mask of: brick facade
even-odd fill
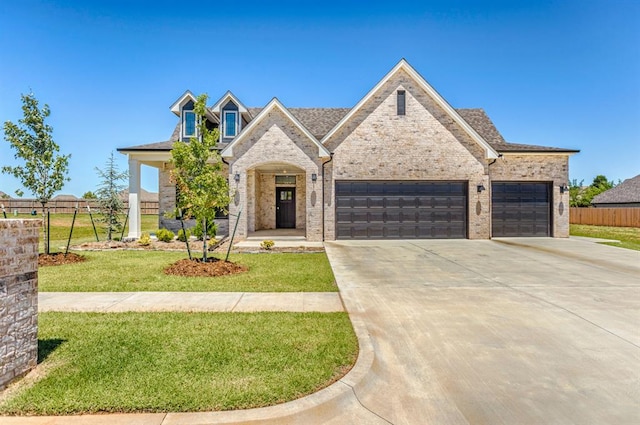
[[[0,221],[0,390],[4,389],[10,382],[24,375],[36,366],[38,349],[37,331],[38,285],[37,269],[38,265],[38,240],[41,220],[4,219]]]
[[[345,126],[324,144],[334,153],[333,161],[326,166],[329,173],[325,187],[325,240],[335,240],[335,197],[333,189],[337,180],[446,180],[467,182],[470,189],[482,183],[488,188],[487,164],[483,148],[459,127],[442,108],[435,103],[406,73],[401,72],[388,80],[360,109]],[[489,227],[490,220],[489,193],[470,190],[468,202],[468,234],[470,239],[488,238],[490,234]],[[397,115],[396,92],[404,89],[406,97],[406,115]]]
[[[543,182],[551,185],[552,208],[551,235],[555,237],[567,237],[569,232],[568,193],[561,194],[558,187],[568,183],[568,157],[578,151],[538,146],[510,144],[504,140],[482,109],[454,110],[403,59],[354,109],[336,108],[286,108],[275,99],[264,108],[245,108],[246,122],[238,138],[224,145],[223,154],[229,163],[228,171],[232,201],[230,206],[231,224],[235,224],[235,216],[241,209],[237,237],[241,239],[258,230],[274,229],[276,225],[276,174],[296,175],[296,228],[304,230],[308,241],[334,240],[336,236],[335,223],[335,182],[354,180],[448,181],[463,182],[468,186],[466,235],[471,239],[489,239],[492,235],[491,182],[502,181],[525,182]],[[160,211],[171,211],[175,205],[175,190],[168,177],[168,172],[164,166],[160,173]],[[404,91],[405,114],[398,114],[398,91]],[[161,225],[169,225],[169,220],[161,219]],[[477,191],[481,184],[486,190]]]
[[[490,166],[490,176],[492,181],[515,181],[522,182],[529,181],[548,182],[552,183],[552,237],[569,237],[569,192],[560,193],[559,186],[568,184],[568,155],[539,154],[535,155],[529,154],[506,154]]]

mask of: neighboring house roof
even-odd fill
[[[75,201],[80,199],[81,198],[77,198],[75,195],[69,194],[60,194],[50,199],[53,201]]]
[[[156,192],[150,192],[146,190],[141,188],[140,193],[140,200],[143,202],[158,202],[159,200],[159,194]],[[120,193],[120,198],[124,200],[128,200],[129,191],[130,190],[126,189],[121,192]]]
[[[615,204],[636,203],[640,203],[640,175],[627,179],[618,185],[610,189],[595,196],[592,201],[592,204]]]

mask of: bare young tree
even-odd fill
[[[47,203],[57,191],[61,190],[68,178],[68,162],[71,155],[57,155],[60,149],[54,141],[52,136],[53,128],[44,121],[50,114],[50,109],[46,103],[41,110],[37,99],[34,94],[22,95],[22,102],[23,118],[16,124],[8,120],[3,125],[4,137],[15,151],[15,158],[24,160],[24,165],[18,166],[3,166],[1,172],[11,174],[21,181],[22,185],[36,197],[42,208],[44,235],[44,252],[49,255],[49,231],[45,217]],[[21,197],[23,194],[23,190],[17,190],[16,194]]]

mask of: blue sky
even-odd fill
[[[95,167],[103,167],[109,153],[120,147],[167,140],[177,120],[168,107],[186,90],[209,94],[213,102],[229,88],[248,106],[263,106],[275,95],[288,107],[353,107],[403,56],[455,108],[483,107],[508,141],[580,149],[570,160],[570,178],[589,182],[599,173],[617,181],[640,174],[640,2],[636,0],[498,1],[372,1],[354,2],[329,0],[320,2],[286,1],[199,2],[151,1],[20,1],[0,1],[0,122],[21,119],[20,95],[32,90],[40,101],[50,105],[54,137],[64,153],[71,153],[70,179],[61,192],[79,195],[99,185]],[[142,184],[146,190],[157,191],[157,172],[144,166]],[[14,154],[7,142],[0,139],[0,165],[15,165]],[[5,173],[0,176],[0,190],[13,195],[20,183]],[[126,169],[126,158],[118,153],[120,168]]]

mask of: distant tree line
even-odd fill
[[[586,207],[590,206],[592,201],[595,196],[603,192],[612,188],[617,185],[613,181],[609,181],[604,175],[597,175],[589,186],[583,186],[584,180],[581,180],[578,184],[577,179],[573,179],[570,184],[569,190],[570,198],[570,207]]]

